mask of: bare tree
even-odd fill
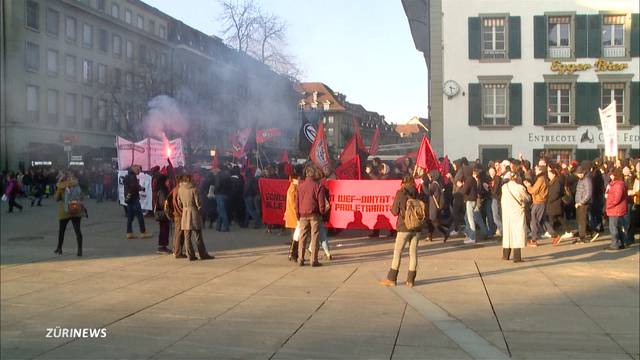
[[[235,48],[239,51],[247,53],[251,39],[254,33],[257,17],[257,13],[256,6],[253,0],[219,0],[222,7],[222,12],[219,17],[225,27],[223,33],[226,37],[227,43],[233,43]]]

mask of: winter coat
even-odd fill
[[[530,197],[525,187],[514,181],[510,181],[502,186],[501,209],[502,207],[502,226],[503,230],[502,237],[502,248],[521,248],[525,247],[526,237],[526,221],[525,212],[526,204],[530,201]]]
[[[434,221],[438,220],[438,216],[441,209],[446,206],[444,203],[445,202],[442,185],[434,179],[428,186],[428,214],[429,220]]]
[[[135,201],[140,199],[139,193],[142,189],[139,183],[137,176],[133,171],[129,171],[127,175],[124,177],[123,181],[125,200],[128,194],[130,195],[129,198],[131,202]]]
[[[576,187],[575,198],[575,205],[579,204],[584,205],[591,204],[592,200],[592,182],[590,177],[586,173],[583,178],[579,180]]]
[[[414,199],[418,198],[418,193],[415,187],[411,184],[400,187],[395,196],[391,211],[393,215],[397,216],[396,229],[399,232],[409,232],[408,228],[406,227],[404,219],[405,217],[406,203],[408,199]],[[419,230],[413,230],[416,231],[421,231]]]
[[[533,201],[533,204],[545,204],[547,200],[548,192],[546,181],[544,175],[539,175],[535,180],[534,184],[530,186],[526,186],[527,190],[532,197]]]
[[[615,180],[611,182],[606,191],[607,196],[606,199],[606,212],[607,216],[612,217],[621,217],[626,215],[627,211],[627,204],[628,200],[627,193],[627,189],[626,185],[623,180]]]
[[[75,178],[70,180],[62,181],[57,183],[56,187],[56,191],[54,195],[54,200],[58,202],[58,216],[59,220],[64,220],[72,217],[65,211],[64,202],[64,198],[65,190],[70,187],[77,186],[78,182]],[[79,215],[75,217],[80,217]]]
[[[180,230],[201,230],[203,227],[202,218],[200,214],[201,206],[195,186],[189,182],[180,182],[177,194],[177,202],[179,207],[182,211]]]
[[[8,197],[16,196],[19,191],[19,185],[17,180],[16,179],[12,179],[11,181],[10,179],[6,186],[5,195]]]
[[[286,206],[284,215],[285,225],[286,228],[296,228],[297,224],[296,206],[297,202],[297,194],[298,180],[293,180],[289,185],[286,196]]]
[[[556,216],[563,215],[563,207],[562,198],[564,194],[564,187],[560,177],[556,176],[553,180],[549,182],[548,187],[548,193],[546,205],[546,213],[550,216]]]

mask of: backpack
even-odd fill
[[[72,217],[77,217],[81,215],[83,206],[81,201],[82,197],[82,192],[79,186],[75,185],[76,186],[66,187],[64,195],[64,210],[66,214]]]
[[[424,202],[417,199],[409,198],[406,203],[405,207],[404,222],[405,225],[409,231],[416,231],[420,230],[426,218],[426,207]]]

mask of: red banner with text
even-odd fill
[[[330,215],[327,226],[331,228],[348,229],[394,229],[396,224],[396,217],[391,214],[391,209],[395,195],[400,186],[400,180],[329,180],[324,183],[328,190],[331,208]],[[283,218],[286,205],[286,197],[289,181],[278,179],[260,179],[260,185],[262,205],[262,218],[264,224],[284,224]]]

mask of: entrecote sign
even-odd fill
[[[571,130],[561,130],[551,131],[547,130],[542,133],[534,132],[527,133],[527,141],[531,144],[556,144],[579,145],[586,148],[595,147],[604,143],[604,137],[602,131],[598,127],[592,126],[581,127]],[[636,126],[627,130],[618,129],[618,136],[619,144],[630,145],[635,148],[640,142],[640,127]]]
[[[560,74],[572,74],[577,71],[585,71],[594,68],[596,72],[613,71],[621,71],[628,68],[628,63],[616,63],[606,60],[602,59],[598,59],[594,64],[582,63],[563,63],[555,59],[551,64],[551,71],[556,72]]]

